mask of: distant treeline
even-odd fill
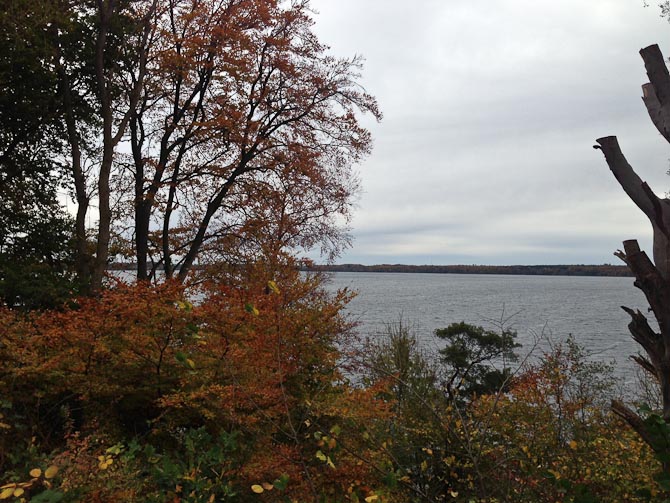
[[[368,266],[359,264],[342,264],[340,265],[314,265],[309,270],[316,270],[338,272],[382,272],[405,273],[440,273],[463,274],[497,274],[520,275],[586,276],[633,276],[626,266],[606,264],[600,265],[522,265],[500,266],[478,265],[419,265],[385,264]]]
[[[485,274],[530,275],[569,276],[606,276],[633,277],[626,266],[609,264],[597,265],[522,265],[501,266],[481,265],[416,265],[394,264],[367,265],[357,264],[341,264],[337,265],[316,265],[300,268],[304,270],[312,270],[338,272],[375,272],[398,273]],[[136,270],[136,263],[110,263],[107,270]],[[198,270],[198,265],[193,268]]]

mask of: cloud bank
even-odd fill
[[[376,141],[373,153],[360,167],[363,190],[353,223],[354,245],[339,262],[434,264],[466,263],[493,264],[617,263],[612,254],[624,239],[636,238],[649,250],[650,228],[645,218],[622,191],[608,169],[601,153],[591,148],[596,138],[616,134],[633,168],[660,194],[670,188],[668,146],[651,124],[640,97],[646,77],[638,49],[656,42],[670,56],[670,29],[655,7],[644,8],[642,1],[510,0],[423,0],[412,3],[396,0],[314,0],[316,32],[336,56],[364,55],[363,86],[378,98],[385,116],[382,124],[370,123]]]

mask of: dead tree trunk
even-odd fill
[[[653,231],[653,261],[640,249],[636,240],[624,241],[623,251],[619,250],[615,254],[626,263],[635,276],[635,286],[644,293],[660,328],[658,332],[651,327],[643,313],[621,306],[632,317],[628,327],[634,340],[644,349],[646,355],[638,355],[632,358],[645,370],[655,376],[661,386],[662,416],[670,424],[670,201],[665,198],[659,198],[635,172],[622,153],[616,137],[610,136],[597,139],[594,148],[602,150],[608,165],[617,180],[628,195],[650,220]],[[640,50],[650,82],[643,85],[643,100],[653,123],[666,140],[670,143],[670,75],[657,44]],[[625,420],[655,451],[660,449],[642,417],[618,400],[612,403],[612,411]]]

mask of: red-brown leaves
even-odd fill
[[[183,265],[180,275],[183,279],[198,255],[218,260],[232,249],[248,255],[247,240],[270,240],[275,246],[289,248],[322,246],[326,253],[336,253],[347,244],[346,230],[340,224],[349,218],[351,198],[357,187],[352,166],[371,150],[370,133],[358,123],[357,114],[368,113],[379,119],[378,103],[357,84],[360,59],[333,59],[313,34],[307,2],[284,3],[262,0],[227,0],[222,2],[182,0],[173,3],[157,18],[158,34],[142,98],[142,113],[136,115],[134,125],[132,170],[126,171],[143,193],[124,194],[129,207],[135,207],[139,198],[144,203],[134,216],[140,232],[135,233],[138,263],[145,263],[150,250],[164,264],[173,263]],[[151,220],[163,221],[155,241],[147,242]],[[273,231],[260,234],[254,230],[269,227]]]
[[[30,320],[17,318],[9,311],[0,312],[0,355],[5,363],[0,379],[0,393],[12,402],[12,410],[19,412],[26,432],[39,432],[41,445],[64,449],[64,438],[73,431],[124,444],[137,435],[151,439],[177,438],[183,432],[203,427],[216,437],[220,432],[238,432],[243,448],[239,453],[238,467],[231,475],[244,488],[288,474],[292,494],[301,499],[313,497],[314,483],[318,491],[332,486],[343,492],[351,482],[371,476],[370,466],[361,464],[358,457],[368,451],[360,436],[382,412],[371,393],[346,386],[337,368],[338,352],[335,343],[342,342],[350,327],[340,312],[350,296],[344,293],[332,296],[324,292],[318,277],[302,277],[294,267],[256,266],[233,268],[224,281],[190,289],[171,281],[159,286],[118,284],[99,298],[81,299],[77,306],[58,313],[43,313]]]

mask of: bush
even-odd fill
[[[263,266],[248,270],[244,282],[226,285],[211,283],[199,287],[197,306],[188,301],[195,291],[176,284],[150,285],[117,285],[98,298],[85,298],[61,312],[34,313],[27,317],[8,310],[0,311],[0,355],[5,364],[0,372],[0,396],[6,397],[0,436],[0,471],[7,483],[24,481],[36,464],[50,460],[60,467],[60,477],[49,484],[69,501],[164,501],[165,494],[173,494],[182,501],[218,501],[235,495],[236,501],[271,501],[280,488],[289,499],[341,498],[354,493],[366,498],[381,484],[376,467],[383,464],[383,452],[373,451],[362,434],[385,414],[385,405],[371,391],[350,386],[337,369],[337,343],[351,327],[340,312],[350,296],[345,293],[330,295],[323,290],[318,277],[302,278],[295,268],[282,269],[269,276]]]

